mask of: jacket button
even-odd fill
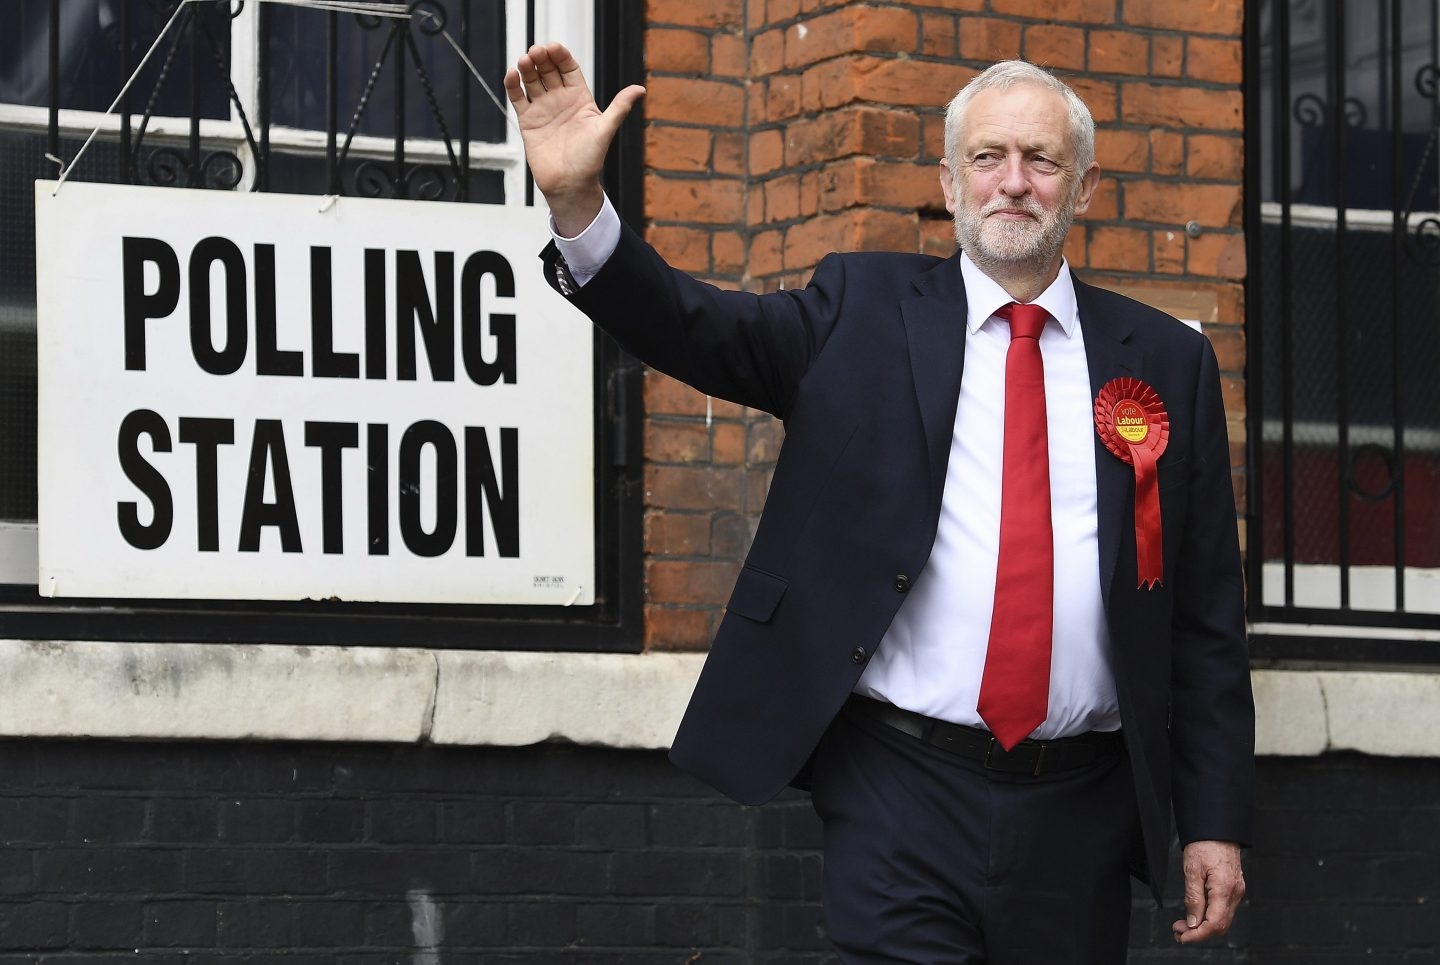
[[[866,661],[868,654],[864,647],[857,646],[852,650],[851,657],[853,663],[858,664],[862,664]]]
[[[909,577],[901,573],[894,578],[893,585],[895,591],[902,594],[908,592],[911,586],[911,581]]]

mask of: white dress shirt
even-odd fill
[[[938,529],[932,553],[858,682],[855,692],[954,723],[984,727],[976,708],[988,641],[998,557],[1005,361],[1010,327],[993,313],[1013,299],[964,255],[960,256],[968,303],[964,367]],[[1093,408],[1082,332],[1069,267],[1063,263],[1057,280],[1035,300],[1051,314],[1040,337],[1045,373],[1055,565],[1054,637],[1048,718],[1033,734],[1046,739],[1088,731],[1118,729],[1120,721],[1099,579]],[[554,237],[576,283],[582,286],[599,271],[618,244],[621,223],[608,198],[594,222],[575,238]]]
[[[856,691],[929,716],[984,728],[976,707],[988,643],[998,554],[1003,450],[1005,356],[1009,346],[1009,325],[993,313],[1014,299],[962,254],[961,263],[968,304],[964,365],[938,529],[932,553],[860,679]],[[1039,339],[1044,365],[1055,572],[1054,630],[1048,718],[1033,734],[1041,739],[1119,728],[1119,716],[1099,576],[1093,405],[1082,332],[1069,267],[1063,263],[1056,281],[1034,301],[1051,313]]]
[[[604,195],[602,208],[590,225],[575,238],[564,238],[557,233],[553,216],[549,221],[551,233],[574,281],[582,287],[597,274],[618,246],[621,232],[621,222],[609,198]]]

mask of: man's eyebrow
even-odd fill
[[[976,151],[990,149],[1004,149],[1006,145],[999,139],[991,138],[983,140],[976,140],[966,143],[965,148],[968,153],[973,153]]]
[[[1020,144],[1016,150],[1023,156],[1028,157],[1041,155],[1060,164],[1066,159],[1067,153],[1064,145],[1043,145],[1036,143]],[[963,157],[973,157],[979,153],[989,151],[999,151],[1008,153],[1012,150],[1009,145],[997,140],[970,143],[963,146]]]

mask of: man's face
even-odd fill
[[[943,160],[941,181],[948,209],[954,216],[957,242],[982,269],[993,272],[1032,271],[1038,273],[1057,271],[1065,237],[1074,217],[1088,208],[1098,176],[1098,166],[1092,163],[1088,171],[1078,172],[1064,99],[1057,93],[1033,84],[1022,83],[1005,90],[987,90],[974,97],[964,117],[957,168],[953,173]]]

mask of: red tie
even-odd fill
[[[1006,751],[1026,737],[1047,718],[1053,622],[1053,545],[1043,363],[1038,340],[1049,313],[1037,305],[1013,303],[996,313],[1010,321],[1011,340],[1006,359],[1001,519],[994,610],[978,704],[979,714]]]

